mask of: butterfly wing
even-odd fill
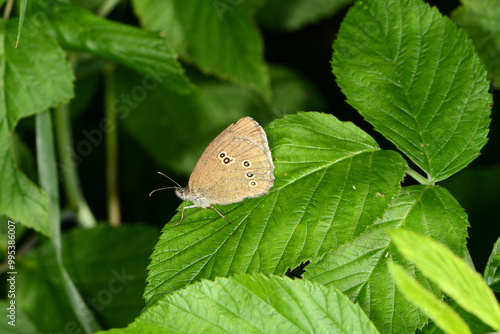
[[[198,203],[204,203],[204,207],[214,204],[228,204],[238,202],[246,198],[257,197],[267,193],[274,183],[274,167],[265,132],[259,124],[250,117],[246,117],[239,120],[236,124],[232,124],[214,139],[211,144],[207,147],[194,168],[189,181],[189,190],[191,198],[199,199]]]

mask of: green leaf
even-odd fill
[[[492,96],[488,93],[489,83],[486,79],[486,72],[466,35],[438,11],[422,1],[406,0],[372,1],[358,1],[351,9],[346,16],[334,45],[332,68],[338,83],[354,108],[383,135],[393,143],[426,173],[430,184],[447,178],[465,167],[478,156],[487,139],[490,111]]]
[[[116,229],[101,223],[96,228],[88,230],[74,229],[70,232],[62,235],[63,262],[69,274],[88,306],[95,314],[103,328],[126,326],[139,314],[144,305],[141,295],[144,288],[148,258],[158,237],[158,232],[144,226],[122,227]],[[36,323],[40,331],[44,333],[74,332],[83,331],[69,305],[66,294],[61,287],[63,278],[58,268],[53,248],[47,241],[34,251],[18,259],[17,290],[16,299],[21,309],[32,319],[42,319]],[[43,309],[43,318],[39,317]]]
[[[239,1],[216,0],[212,1],[200,0],[175,0],[167,1],[142,0],[133,2],[135,10],[143,25],[149,29],[161,31],[173,47],[182,57],[198,66],[203,72],[217,75],[218,77],[251,87],[264,96],[270,98],[270,91],[269,80],[264,61],[263,52],[263,42],[253,22],[252,17],[261,0]]]
[[[15,49],[15,44],[17,21],[9,20],[3,28],[3,57],[1,58],[4,68],[2,75],[4,86],[2,109],[7,109],[7,119],[10,131],[14,128],[20,118],[33,115],[55,106],[58,102],[67,101],[73,97],[73,76],[70,65],[65,59],[65,54],[51,37],[39,31],[37,27],[27,20],[24,25],[23,33],[20,43],[25,44]]]
[[[217,208],[233,224],[228,224],[212,210],[200,209],[188,209],[181,225],[167,224],[152,256],[145,298],[150,306],[162,296],[202,278],[213,278],[239,272],[259,271],[281,275],[289,268],[294,268],[303,261],[317,259],[330,250],[334,249],[358,236],[377,219],[381,217],[394,196],[399,192],[400,184],[406,168],[404,160],[395,152],[380,150],[373,139],[351,123],[344,123],[329,115],[311,112],[287,116],[274,122],[266,129],[275,165],[275,184],[268,195]],[[179,212],[171,221],[178,222],[180,218]]]
[[[303,277],[325,285],[337,288],[349,297],[351,301],[359,303],[369,316],[371,320],[381,332],[414,333],[417,328],[422,328],[427,322],[427,318],[396,289],[395,284],[385,264],[387,259],[398,260],[399,263],[404,262],[399,255],[393,253],[390,246],[390,239],[385,232],[385,226],[379,224],[358,237],[353,241],[330,253],[317,263],[308,265]],[[419,281],[434,289],[419,272],[415,272]],[[405,265],[408,270],[414,269],[410,266]],[[436,288],[435,294],[440,295]]]
[[[205,333],[313,333],[379,333],[359,307],[351,302],[339,292],[311,282],[273,276],[267,277],[261,274],[245,275],[239,274],[229,278],[216,278],[214,282],[205,280],[164,298],[155,306],[148,309],[126,329],[113,330],[109,333],[163,333],[167,332],[186,333],[197,331]]]
[[[400,226],[406,229],[426,235],[430,235],[439,240],[450,248],[454,253],[463,258],[467,250],[466,243],[466,238],[468,237],[467,228],[470,226],[463,208],[456,200],[446,189],[439,186],[410,186],[402,189],[400,196],[384,218],[384,222],[392,223],[396,219],[405,219]],[[407,210],[404,218],[400,216],[400,209]]]
[[[390,232],[390,236],[400,252],[408,259],[413,262],[423,273],[433,281],[447,294],[466,310],[475,315],[487,324],[491,326],[496,330],[500,330],[500,305],[482,277],[443,245],[429,238],[410,231],[400,230]]]
[[[447,333],[472,333],[466,322],[448,305],[434,296],[433,294],[424,288],[410,275],[404,270],[402,266],[398,265],[390,261],[388,263],[389,269],[399,289],[405,296],[408,299],[414,303],[419,307],[430,317],[434,320],[437,325]]]
[[[349,4],[353,2],[352,0],[267,0],[264,5],[257,13],[257,19],[260,25],[268,29],[290,31],[299,29],[303,27],[334,15]]]
[[[498,89],[500,88],[500,7],[496,0],[461,0],[462,6],[458,7],[452,14],[452,18],[459,26],[463,28],[471,39],[483,63],[488,71],[488,75],[493,81],[494,86]]]
[[[157,82],[174,91],[183,94],[192,92],[193,88],[184,75],[182,68],[176,59],[176,56],[164,39],[157,34],[101,18],[84,9],[73,6],[39,0],[30,12],[31,18],[40,28],[48,29],[63,47],[68,49],[87,52],[125,65],[144,75],[143,79],[145,83]]]
[[[366,232],[339,249],[330,253],[317,263],[308,265],[304,277],[326,285],[332,285],[344,292],[354,301],[358,302],[365,311],[370,314],[370,318],[382,332],[391,330],[398,333],[413,333],[427,322],[427,318],[412,304],[408,302],[396,288],[385,263],[387,258],[404,265],[407,270],[414,270],[413,266],[409,264],[392,248],[389,236],[384,232],[388,229],[404,228],[431,235],[443,241],[458,254],[462,257],[466,249],[466,240],[468,223],[463,209],[445,189],[437,186],[429,187],[420,185],[403,188],[379,222]],[[440,296],[440,292],[418,271],[414,271],[419,282],[433,290],[435,295]]]
[[[19,223],[22,223],[46,235],[50,235],[48,220],[48,200],[45,194],[17,169],[12,146],[11,134],[19,119],[42,112],[48,108],[55,106],[58,102],[69,100],[72,96],[72,72],[63,52],[57,45],[54,40],[43,33],[27,20],[24,25],[19,48],[15,49],[17,26],[17,20],[9,20],[6,24],[2,22],[1,43],[2,53],[0,71],[3,90],[0,99],[0,159],[2,163],[0,167],[0,182],[2,189],[0,196],[0,211]]]
[[[492,262],[492,265],[496,266],[500,266],[500,252],[496,249],[494,249],[494,252],[496,252],[496,254],[494,253],[492,253],[492,255],[494,254],[495,255]],[[498,240],[497,241],[498,243]],[[496,244],[495,245],[496,247]]]
[[[17,48],[20,38],[23,26],[25,15],[26,10],[27,0],[21,0],[20,3],[20,12],[18,28],[18,32],[16,42],[16,48]]]
[[[500,238],[497,239],[487,263],[484,274],[484,277],[487,283],[491,288],[494,292],[500,292],[500,269],[499,271],[500,263]]]

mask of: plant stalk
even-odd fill
[[[58,175],[56,163],[53,133],[51,113],[49,111],[45,111],[36,115],[36,138],[37,162],[40,186],[47,194],[49,199],[48,206],[48,216],[50,229],[52,237],[51,241],[56,257],[57,264],[63,279],[63,285],[73,310],[75,314],[86,333],[93,333],[100,330],[100,327],[91,313],[67,272],[63,263],[62,252],[61,232],[60,225],[61,219],[59,199],[59,194]]]
[[[57,136],[57,143],[58,153],[60,161],[58,169],[64,186],[66,199],[69,207],[76,213],[77,222],[82,226],[86,228],[91,228],[96,226],[96,221],[83,195],[77,172],[77,167],[82,158],[78,156],[74,150],[74,146],[72,138],[68,104],[61,104],[56,107],[54,115],[55,117],[55,128]]]
[[[12,9],[14,1],[15,0],[7,0],[6,4],[5,5],[3,16],[3,20],[6,21],[9,19]]]
[[[407,173],[407,174],[421,184],[430,185],[434,185],[434,182],[424,177],[414,170],[409,167],[408,166]]]
[[[106,158],[106,170],[107,190],[108,212],[108,219],[111,226],[117,227],[121,225],[121,220],[118,177],[119,173],[118,162],[118,129],[116,109],[115,107],[116,93],[114,82],[114,66],[104,70],[105,92],[105,124]]]

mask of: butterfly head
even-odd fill
[[[189,190],[186,186],[185,188],[180,187],[176,187],[175,189],[175,193],[177,196],[178,197],[183,200],[188,200]]]

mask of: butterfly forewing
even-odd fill
[[[273,172],[274,168],[265,133],[258,123],[249,117],[245,117],[230,126],[214,139],[201,156],[192,173],[189,182],[189,191],[193,194],[204,197],[209,204],[226,204],[238,202],[246,198],[259,196],[265,194],[272,187],[274,180]]]

